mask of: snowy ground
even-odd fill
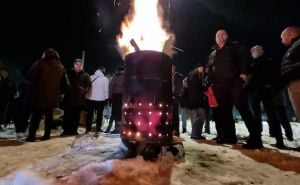
[[[182,135],[186,155],[184,161],[174,160],[168,153],[160,158],[155,162],[144,161],[140,156],[129,159],[112,159],[112,157],[122,146],[118,135],[101,134],[99,138],[95,138],[91,136],[84,136],[79,138],[71,137],[59,138],[60,130],[54,131],[50,140],[31,143],[27,143],[21,140],[14,140],[13,128],[0,133],[0,185],[64,185],[124,185],[194,185],[198,184],[221,185],[246,185],[250,184],[281,185],[295,185],[300,183],[300,172],[281,170],[280,165],[277,169],[274,165],[265,162],[274,156],[280,156],[274,159],[284,163],[291,162],[300,167],[300,152],[289,150],[276,150],[269,144],[274,144],[275,140],[267,136],[267,124],[264,123],[264,131],[263,136],[264,146],[268,149],[249,151],[241,149],[239,145],[215,145],[213,141],[195,141],[190,139],[188,134]],[[290,147],[296,148],[300,147],[300,123],[292,123],[295,141],[291,142],[285,140],[285,144]],[[236,124],[238,137],[243,139],[248,135],[245,126],[242,122]],[[212,134],[203,134],[209,139],[215,137],[214,123],[211,127]],[[258,155],[261,160],[256,160]]]

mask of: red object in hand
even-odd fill
[[[210,87],[208,89],[205,93],[208,98],[208,102],[210,107],[217,107],[218,105],[215,95],[213,91],[212,86],[208,86]]]

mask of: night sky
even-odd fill
[[[120,23],[130,7],[129,0],[115,0],[121,2],[120,6],[114,6],[114,0],[12,0],[0,2],[0,20],[1,24],[0,39],[0,62],[12,70],[19,69],[31,64],[40,57],[43,50],[49,47],[55,48],[60,52],[63,64],[69,68],[76,57],[81,57],[81,51],[86,50],[86,68],[89,73],[93,72],[97,66],[102,65],[112,72],[122,60],[116,49],[115,37],[119,32]],[[280,33],[287,25],[300,25],[300,16],[298,9],[297,0],[282,0],[278,1],[272,0],[170,0],[171,8],[165,17],[170,23],[170,29],[176,36],[175,46],[185,51],[175,54],[174,59],[179,71],[185,74],[192,69],[195,64],[199,62],[206,63],[211,46],[213,45],[216,31],[221,28],[227,30],[232,40],[238,40],[249,48],[255,44],[262,44],[265,48],[267,55],[276,60],[280,60],[285,48],[281,45]],[[167,0],[161,0],[165,5]]]

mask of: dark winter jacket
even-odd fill
[[[253,59],[250,66],[248,78],[247,89],[251,91],[263,90],[263,89],[272,87],[277,83],[279,83],[279,74],[277,71],[277,65],[269,58],[264,57],[266,56],[260,56],[260,57]]]
[[[287,84],[292,81],[300,79],[300,37],[296,37],[292,42],[292,44],[291,46],[287,51],[284,56],[281,65],[281,78],[284,83]]]
[[[91,82],[90,79],[89,74],[83,71],[82,71],[78,73],[75,72],[74,69],[72,69],[67,72],[67,73],[70,83],[70,90],[65,93],[65,100],[66,105],[84,106],[86,102],[85,96],[86,94],[89,90],[91,86]]]
[[[124,92],[124,85],[125,79],[124,72],[117,72],[113,77],[111,81],[110,80],[109,89],[109,96],[111,99],[112,95],[113,94],[123,94]]]
[[[173,96],[178,97],[179,94],[182,88],[183,81],[184,77],[183,75],[177,72],[176,71],[173,75],[172,73],[172,90]]]
[[[208,74],[208,79],[209,83],[222,83],[222,82],[239,78],[240,74],[248,74],[249,62],[250,57],[249,53],[246,52],[245,48],[236,42],[232,42],[234,43],[228,43],[222,48],[220,48],[214,47],[214,49],[211,53],[209,57],[208,68],[209,69]]]
[[[27,78],[32,82],[32,106],[33,110],[48,109],[53,109],[57,107],[61,91],[61,85],[63,77],[64,70],[63,66],[59,60],[55,59],[47,59],[43,60],[39,60],[33,64],[27,74]]]
[[[207,84],[205,80],[205,74],[199,74],[197,70],[193,70],[188,76],[187,81],[187,97],[188,101],[187,102],[187,107],[190,109],[194,109],[206,107],[206,103],[207,103],[206,97],[204,93],[207,89]]]

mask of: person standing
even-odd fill
[[[118,66],[116,72],[116,73],[113,77],[109,85],[109,93],[111,108],[112,106],[111,115],[109,120],[109,124],[105,132],[105,133],[118,134],[119,134],[121,130],[122,110],[122,105],[124,89],[125,75],[124,77],[125,70],[123,66]],[[110,132],[113,122],[114,120],[115,122],[115,126],[114,130]]]
[[[251,50],[252,59],[253,57],[249,71],[249,76],[246,88],[247,88],[251,107],[254,116],[254,120],[260,124],[259,131],[261,134],[262,130],[262,118],[261,103],[263,104],[264,110],[266,114],[269,125],[269,133],[276,138],[276,148],[282,148],[284,147],[282,134],[279,117],[276,113],[276,109],[274,99],[276,90],[274,86],[276,78],[276,66],[274,62],[269,58],[264,55],[264,51],[262,45],[257,45],[253,47],[252,46]],[[269,70],[268,75],[265,74],[265,70]]]
[[[220,121],[219,125],[220,127],[220,133],[217,143],[222,144],[226,143],[231,144],[235,144],[237,141],[235,130],[235,124],[232,113],[233,107],[234,106],[238,109],[244,121],[249,132],[249,138],[246,144],[243,145],[244,148],[250,149],[263,148],[261,137],[261,133],[259,131],[259,123],[254,121],[249,108],[247,96],[244,86],[247,76],[250,55],[248,56],[244,48],[238,42],[229,42],[229,36],[225,30],[218,30],[216,34],[216,47],[214,47],[209,57],[208,70],[208,80],[212,88],[218,103],[218,109],[216,117],[216,121]]]
[[[15,83],[12,82],[9,78],[9,71],[4,68],[0,68],[0,131],[3,130],[1,126],[1,124],[8,124],[8,123],[10,120],[8,118],[9,107],[10,108],[16,93],[16,88]]]
[[[172,66],[172,101],[173,99],[172,106],[172,116],[173,134],[176,136],[180,136],[180,132],[179,130],[180,126],[179,115],[179,95],[182,88],[183,75],[177,72],[176,69],[176,67],[173,63]]]
[[[195,69],[189,73],[187,80],[187,93],[188,93],[187,97],[188,101],[187,102],[187,106],[191,114],[191,120],[192,126],[191,139],[205,140],[206,138],[202,136],[202,131],[205,119],[205,107],[207,107],[207,103],[206,96],[204,93],[207,89],[207,84],[205,80],[206,79],[204,71],[204,67],[202,64],[198,63]]]
[[[43,116],[45,116],[45,131],[42,140],[47,140],[50,138],[51,130],[53,122],[53,112],[54,108],[58,107],[59,98],[61,93],[61,87],[64,82],[64,68],[60,60],[59,53],[55,49],[49,48],[44,51],[41,59],[34,63],[28,72],[27,78],[32,84],[32,115],[31,124],[29,130],[29,134],[26,140],[29,142],[34,142],[36,139],[36,132],[39,128],[39,124]]]
[[[82,59],[75,59],[73,64],[73,68],[71,69],[67,72],[70,83],[70,89],[65,92],[65,95],[63,100],[64,108],[64,118],[62,128],[63,128],[63,132],[60,136],[74,135],[78,135],[77,131],[79,126],[80,114],[84,107],[86,103],[86,101],[85,96],[91,86],[91,82],[89,76],[89,74],[84,71],[83,68],[83,63]]]
[[[282,31],[281,36],[282,42],[284,45],[289,47],[284,56],[283,57],[281,65],[281,78],[287,87],[290,100],[294,110],[297,120],[300,121],[300,27],[294,26],[289,26]]]
[[[96,131],[95,135],[98,136],[99,132],[103,132],[101,128],[102,126],[103,112],[104,108],[107,103],[109,95],[108,96],[109,90],[109,82],[108,78],[104,75],[105,73],[105,69],[104,67],[100,67],[95,71],[94,75],[91,75],[90,78],[92,84],[90,89],[88,93],[86,94],[87,104],[87,116],[86,129],[86,133],[92,132],[91,131],[92,124],[94,112],[96,111],[97,116],[96,123]]]

